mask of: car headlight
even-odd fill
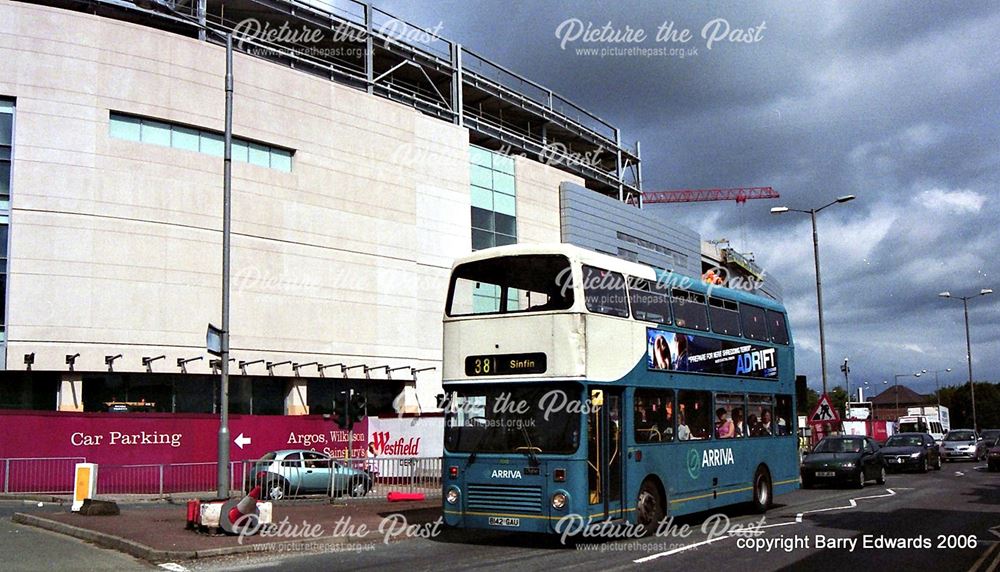
[[[843,464],[843,468],[848,469],[850,469],[854,468],[855,464],[852,462],[847,462]]]
[[[460,497],[460,493],[458,487],[452,487],[448,489],[446,495],[446,499],[447,503],[453,505],[457,503]]]
[[[568,502],[568,496],[565,492],[559,491],[554,493],[551,499],[551,504],[554,509],[561,510],[565,508]]]
[[[915,453],[909,454],[910,458],[916,459],[920,457],[921,453],[917,452]]]

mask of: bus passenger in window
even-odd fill
[[[734,434],[734,426],[732,420],[728,419],[726,408],[719,407],[716,411],[717,422],[716,423],[716,437],[720,439],[732,438]]]
[[[761,419],[759,424],[757,427],[757,435],[766,436],[772,436],[771,420],[772,421],[770,409],[763,409],[761,413]]]
[[[691,432],[687,424],[686,419],[683,408],[679,411],[678,418],[678,430],[677,434],[679,440],[683,441],[691,439]]]
[[[734,408],[732,412],[733,424],[734,430],[733,437],[743,437],[747,435],[743,416],[743,412],[742,408]]]

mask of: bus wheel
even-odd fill
[[[753,496],[753,506],[755,511],[761,513],[766,512],[771,505],[772,501],[772,486],[770,477],[768,472],[764,467],[760,467],[754,477]]]
[[[637,523],[643,526],[646,536],[654,532],[665,515],[663,499],[656,484],[652,480],[648,479],[641,484],[637,499]]]

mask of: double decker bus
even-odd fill
[[[602,522],[640,524],[649,532],[664,518],[746,501],[762,512],[770,506],[773,495],[799,487],[795,409],[793,347],[783,306],[773,300],[568,245],[510,245],[481,251],[456,261],[452,271],[444,321],[443,370],[445,425],[443,468],[443,509],[445,522],[453,527],[563,533],[567,517],[591,524]]]

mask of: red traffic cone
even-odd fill
[[[260,496],[261,488],[258,484],[234,507],[229,511],[228,516],[230,524],[235,524],[239,518],[245,515],[256,513],[256,503]]]

